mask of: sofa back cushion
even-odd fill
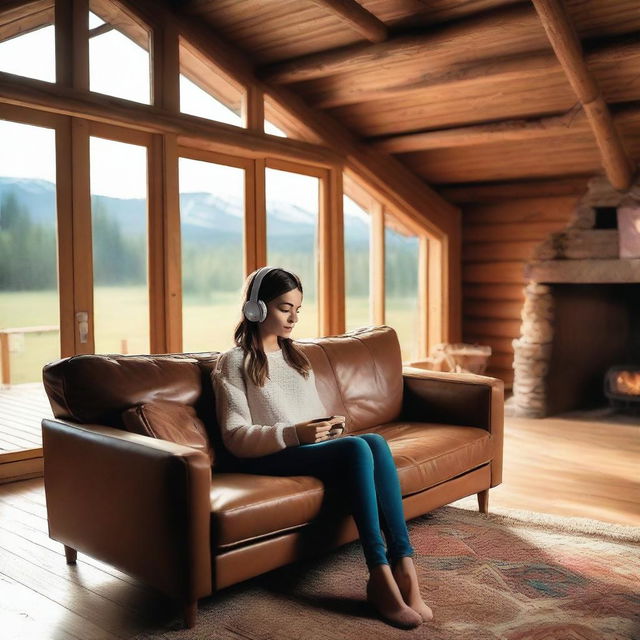
[[[189,405],[176,402],[158,400],[152,402],[140,404],[130,408],[123,412],[122,419],[125,426],[131,432],[151,437],[159,438],[195,448],[204,452],[209,458],[213,466],[215,458],[205,426],[197,415],[194,407]]]
[[[392,327],[384,325],[359,328],[341,335],[301,340],[297,342],[310,360],[315,376],[319,395],[323,403],[331,414],[344,415],[346,419],[346,431],[360,431],[398,419],[402,408],[403,381],[402,374],[402,359],[397,333]]]
[[[95,423],[122,427],[121,413],[132,406],[158,400],[166,400],[194,406],[202,394],[202,374],[197,360],[187,355],[151,355],[87,354],[69,357],[46,364],[43,368],[43,381],[55,417],[82,423]]]

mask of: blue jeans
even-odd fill
[[[290,447],[269,455],[255,458],[236,458],[235,468],[241,472],[279,476],[300,475],[315,476],[333,483],[337,480],[341,488],[346,489],[352,514],[356,523],[368,568],[381,564],[388,564],[402,557],[413,556],[414,550],[410,543],[402,503],[401,489],[396,467],[388,444],[384,437],[376,433],[364,433],[321,442]],[[380,528],[382,527],[388,546],[387,553]]]

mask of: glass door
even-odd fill
[[[38,125],[28,123],[29,118],[20,112],[25,119],[21,122],[5,119],[0,120],[0,249],[0,458],[3,463],[34,458],[42,456],[41,419],[52,414],[42,383],[42,367],[48,362],[60,358],[62,338],[68,341],[70,336],[61,336],[60,307],[60,289],[58,279],[58,232],[56,186],[56,142],[55,119],[37,115],[33,119]],[[0,118],[8,116],[9,108],[0,113]],[[72,328],[62,326],[62,331],[72,332]]]

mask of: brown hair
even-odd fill
[[[262,348],[258,328],[259,323],[248,320],[241,311],[241,319],[234,331],[234,340],[236,345],[241,347],[245,355],[249,354],[247,366],[247,373],[256,386],[263,386],[268,375],[268,359]],[[268,272],[264,277],[260,285],[258,299],[263,300],[266,304],[275,298],[287,292],[297,288],[303,293],[303,288],[299,277],[295,274],[280,268],[276,268]],[[282,350],[285,361],[307,379],[311,365],[307,357],[291,338],[285,338],[278,336],[278,342]],[[252,284],[259,269],[249,275],[244,284],[242,297],[243,302],[249,299]]]

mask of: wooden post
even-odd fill
[[[5,332],[0,332],[0,358],[1,364],[2,384],[8,386],[11,384],[10,361],[9,338],[9,334]]]
[[[381,42],[387,39],[388,35],[386,25],[373,14],[365,9],[363,6],[354,0],[312,0],[317,4],[322,7],[333,11],[338,17],[371,42]]]
[[[581,102],[590,123],[600,151],[604,168],[612,185],[619,190],[628,189],[632,182],[634,170],[633,166],[623,146],[619,135],[613,124],[609,109],[602,96],[598,86],[584,59],[580,42],[563,4],[560,0],[533,0],[534,5],[556,55],[575,93]]]

